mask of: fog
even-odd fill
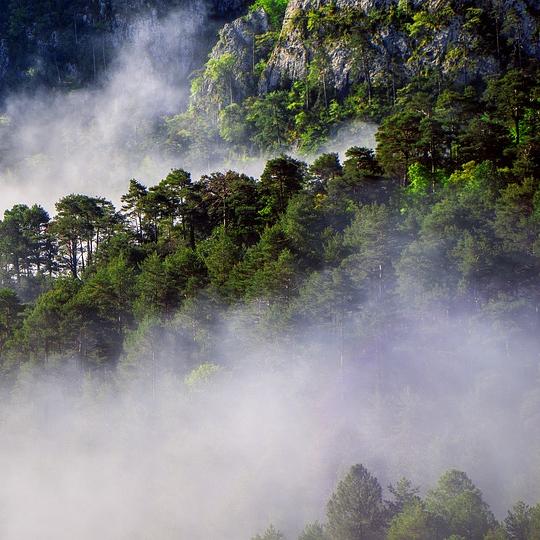
[[[163,19],[153,14],[141,15],[118,40],[116,56],[94,88],[69,91],[44,91],[31,95],[14,93],[6,99],[0,125],[1,142],[0,183],[1,194],[0,211],[19,203],[39,203],[50,210],[61,196],[75,192],[104,196],[117,201],[126,188],[130,178],[159,179],[174,165],[152,137],[158,123],[165,114],[173,114],[186,105],[189,89],[189,75],[195,69],[200,37],[206,35],[204,3],[199,2],[184,10],[171,12]]]
[[[16,204],[40,204],[52,213],[56,201],[65,194],[76,193],[105,197],[118,204],[132,177],[148,185],[156,183],[174,167],[188,168],[196,180],[203,173],[231,168],[258,177],[262,171],[266,160],[260,158],[238,161],[230,159],[209,163],[205,159],[199,162],[191,156],[174,155],[163,145],[163,118],[186,109],[189,97],[190,78],[201,64],[201,52],[209,48],[212,43],[205,43],[211,33],[204,3],[195,0],[190,6],[161,17],[152,12],[137,17],[116,38],[116,55],[92,88],[67,91],[43,90],[34,94],[11,93],[0,110],[0,213]],[[321,150],[339,152],[342,158],[347,148],[354,145],[374,147],[375,125],[362,123],[350,123],[343,126]],[[215,155],[227,155],[225,149],[216,149]],[[292,154],[301,159],[307,158],[290,150]]]
[[[23,369],[15,387],[3,394],[0,409],[0,536],[4,539],[181,539],[248,539],[272,523],[293,539],[307,521],[324,518],[325,504],[340,476],[354,463],[363,463],[376,474],[383,487],[405,475],[425,491],[450,467],[465,470],[479,487],[499,518],[519,498],[532,503],[540,499],[537,354],[525,338],[509,346],[504,334],[437,314],[377,352],[341,347],[335,333],[309,327],[291,341],[290,337],[263,338],[256,325],[246,325],[250,313],[243,313],[244,324],[230,318],[212,338],[207,357],[215,366],[204,375],[184,377],[186,358],[182,345],[160,347],[151,355],[133,352],[138,360],[106,374],[83,372],[72,362]],[[340,349],[345,363],[340,370]]]

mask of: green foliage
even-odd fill
[[[169,157],[196,155],[206,171],[217,157],[271,156],[258,180],[234,171],[213,172],[193,180],[185,169],[175,168],[153,187],[131,179],[119,213],[107,199],[79,194],[66,195],[56,205],[53,220],[41,206],[16,205],[6,211],[0,224],[0,361],[2,372],[16,377],[30,362],[77,362],[84,370],[105,368],[152,384],[154,394],[158,371],[171,369],[190,390],[209,392],[226,365],[216,354],[222,312],[235,320],[244,307],[256,335],[279,330],[297,347],[296,337],[308,326],[314,335],[329,336],[341,359],[351,357],[360,365],[382,357],[383,348],[398,349],[404,333],[417,326],[428,339],[433,331],[431,312],[457,317],[466,328],[480,321],[490,330],[503,327],[508,361],[520,362],[524,333],[537,350],[537,315],[540,298],[540,133],[538,66],[526,55],[521,18],[514,8],[465,6],[457,12],[450,2],[441,2],[437,9],[415,9],[405,0],[365,13],[330,2],[306,13],[293,13],[278,36],[287,3],[282,0],[257,0],[250,9],[265,9],[273,30],[254,39],[253,83],[270,81],[269,56],[275,43],[285,44],[292,28],[302,36],[306,54],[305,71],[293,81],[281,80],[275,91],[244,97],[237,89],[239,59],[232,52],[212,57],[193,80],[190,107],[165,122]],[[327,506],[327,523],[306,525],[298,540],[411,539],[459,539],[540,538],[540,506],[517,503],[498,525],[479,491],[463,472],[449,470],[425,498],[405,479],[390,487],[391,501],[383,501],[379,481],[361,465],[355,465],[339,483]],[[50,76],[31,60],[38,42],[48,57],[71,61],[64,40],[73,40],[72,27],[83,23],[78,7],[10,1],[0,15],[0,32],[22,77],[32,81]],[[366,119],[379,121],[376,150],[357,145],[346,150],[342,164],[338,153],[326,151],[307,164],[281,153],[293,147],[296,153],[312,154],[327,144],[338,128]],[[411,51],[405,71],[395,69],[406,60],[381,41],[381,28],[386,36],[401,35]],[[350,52],[352,60],[346,89],[335,87],[335,62]],[[434,60],[434,40],[456,26],[464,32]],[[67,32],[53,47],[47,37],[51,27],[48,16]],[[168,341],[183,353],[172,360],[158,351]],[[284,536],[271,525],[257,540],[279,540]],[[482,72],[497,63],[499,73],[486,80]],[[86,40],[99,30],[95,23],[86,23]],[[0,119],[3,134],[17,119]],[[474,78],[463,66],[480,62]],[[525,355],[528,373],[538,359]],[[378,50],[384,47],[386,64],[382,67]]]
[[[355,465],[339,483],[327,506],[328,531],[331,538],[338,540],[355,540],[384,538],[384,530],[386,519],[386,513],[382,498],[382,490],[376,478],[361,465]]]
[[[408,191],[415,195],[426,195],[430,190],[432,183],[432,179],[429,173],[425,167],[418,163],[414,163],[409,166],[407,174],[409,181]]]
[[[403,511],[407,507],[420,502],[419,492],[419,488],[414,486],[407,478],[403,477],[394,485],[388,486],[388,489],[392,496],[393,500],[389,504],[389,508],[392,514],[397,514]]]
[[[269,18],[273,29],[279,29],[283,20],[287,6],[289,0],[255,0],[255,2],[250,6],[250,10],[256,10],[261,8],[265,11]]]
[[[185,378],[185,382],[188,387],[193,390],[198,390],[207,387],[220,372],[221,368],[219,365],[211,363],[204,363],[191,371]]]
[[[329,181],[342,174],[343,170],[337,153],[328,153],[320,155],[310,166],[309,169],[310,176],[319,184],[315,188],[322,191],[326,191],[326,186]]]
[[[284,535],[271,524],[264,533],[254,536],[251,540],[284,540]]]
[[[207,268],[209,278],[212,285],[219,288],[226,283],[230,273],[239,259],[239,251],[232,238],[221,225],[215,229],[211,236],[199,244],[198,253]]]
[[[221,103],[224,103],[228,100],[229,105],[233,103],[233,91],[232,84],[234,75],[233,72],[236,62],[235,56],[231,53],[225,53],[218,57],[212,57],[208,60],[204,74],[204,76],[212,82],[219,91]]]
[[[387,535],[387,540],[431,540],[436,537],[435,529],[432,523],[432,517],[426,510],[420,501],[414,501],[404,506],[403,510],[393,518],[390,523]]]
[[[386,207],[382,205],[368,205],[360,208],[351,224],[344,232],[344,245],[353,253],[345,259],[343,264],[351,268],[351,275],[358,284],[368,281],[381,284],[387,280],[391,265],[392,253],[391,237],[390,233],[391,227],[390,215]]]
[[[262,197],[263,207],[260,214],[266,219],[270,221],[275,219],[284,212],[291,197],[301,189],[306,177],[306,169],[305,164],[288,156],[283,155],[268,161],[261,176],[259,191]]]
[[[318,522],[314,522],[306,525],[303,530],[299,535],[298,540],[328,540],[328,536],[325,532],[324,527]]]
[[[20,326],[22,310],[23,308],[15,292],[10,289],[0,289],[0,351],[3,349],[6,343],[13,335],[15,330]]]
[[[247,113],[246,118],[249,124],[253,126],[255,133],[253,139],[257,148],[262,153],[266,153],[283,149],[286,145],[288,136],[287,131],[290,124],[290,120],[287,105],[288,93],[283,91],[276,91],[266,94],[263,98],[257,99],[247,99],[246,106]]]
[[[426,508],[434,517],[437,534],[446,536],[455,535],[474,540],[481,540],[494,524],[495,520],[487,504],[483,501],[481,492],[462,471],[452,470],[442,475],[435,489],[431,490],[426,497]]]

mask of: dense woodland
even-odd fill
[[[498,524],[483,498],[481,492],[464,472],[451,469],[442,475],[434,488],[428,490],[424,498],[419,495],[420,490],[404,477],[388,489],[390,500],[384,500],[382,488],[377,479],[362,465],[354,465],[339,483],[327,504],[326,523],[315,522],[306,525],[297,540],[329,540],[376,539],[399,540],[495,540],[518,539],[528,540],[537,539],[540,534],[540,504],[532,507],[519,501],[508,513],[504,520]],[[263,533],[256,536],[251,540],[284,540],[284,535],[272,525]]]
[[[85,367],[111,366],[122,360],[126,340],[139,339],[154,326],[170,329],[192,342],[191,362],[179,370],[199,365],[207,337],[220,312],[246,305],[264,332],[281,331],[291,335],[307,325],[347,326],[351,350],[355,340],[374,339],[414,313],[434,306],[441,312],[499,322],[512,319],[516,331],[535,336],[538,323],[539,123],[537,66],[533,63],[489,81],[481,96],[471,90],[436,92],[426,80],[402,90],[395,111],[381,122],[376,153],[358,146],[348,149],[342,164],[336,154],[320,154],[310,165],[285,155],[269,159],[259,180],[231,171],[214,173],[195,180],[183,169],[174,170],[157,185],[148,187],[132,179],[118,209],[105,199],[70,194],[58,201],[52,219],[42,207],[18,205],[6,212],[1,223],[0,247],[2,294],[0,346],[4,369],[29,361],[43,362],[52,356],[77,357]],[[356,328],[351,321],[366,313],[380,318],[377,325]]]

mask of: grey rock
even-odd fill
[[[438,28],[429,42],[419,44],[401,30],[391,25],[376,29],[368,38],[368,45],[363,66],[346,41],[328,34],[329,40],[319,39],[312,44],[304,21],[308,13],[328,4],[330,0],[291,0],[288,5],[280,39],[259,82],[258,90],[261,95],[273,90],[289,87],[291,83],[306,77],[308,65],[317,55],[326,57],[328,65],[325,76],[326,82],[339,95],[347,95],[353,84],[393,77],[395,81],[406,81],[427,68],[437,68],[443,77],[450,78],[460,84],[467,84],[477,78],[496,73],[502,68],[495,51],[480,43],[482,36],[465,28],[464,9],[455,8],[456,13],[448,25]],[[503,22],[512,14],[512,24],[507,23],[501,32],[501,39],[519,40],[522,54],[540,58],[537,20],[534,15],[538,10],[538,4],[533,0],[502,0],[500,9]],[[397,0],[335,0],[336,9],[352,9],[368,15],[372,10],[383,10],[397,4]],[[445,0],[413,0],[408,3],[415,10],[424,9],[434,13],[449,2]],[[478,1],[478,6],[488,11],[492,10],[492,0]]]
[[[258,62],[268,56],[272,43],[261,46],[256,44],[256,37],[267,33],[270,29],[268,17],[263,9],[253,11],[225,25],[219,32],[219,39],[209,55],[211,59],[217,59],[226,54],[233,54],[235,61],[232,83],[232,96],[234,101],[240,101],[256,92],[258,78],[255,74],[255,67]],[[201,96],[211,95],[216,92],[215,83],[209,79],[205,77],[201,91]]]

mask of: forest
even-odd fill
[[[128,162],[158,148],[152,158],[176,164],[162,177],[118,178],[125,185],[121,197],[66,191],[51,208],[42,200],[11,205],[0,220],[0,387],[3,397],[0,416],[0,474],[6,477],[7,492],[0,490],[0,537],[35,538],[16,512],[25,497],[40,505],[41,475],[19,485],[6,464],[21,457],[15,470],[26,469],[27,431],[38,451],[30,460],[38,471],[48,462],[65,482],[59,492],[67,506],[72,487],[63,475],[81,476],[88,485],[105,470],[126,490],[109,505],[126,499],[125,529],[80,528],[70,537],[87,538],[249,538],[253,540],[540,540],[540,385],[539,359],[540,291],[540,63],[537,2],[467,1],[360,3],[260,0],[252,4],[210,5],[212,25],[225,24],[212,43],[198,43],[190,61],[209,54],[190,75],[185,108],[131,125],[126,143]],[[0,191],[33,179],[17,172],[17,159],[47,169],[44,153],[16,146],[30,130],[9,107],[9,94],[44,90],[71,97],[89,89],[98,96],[114,63],[115,35],[131,16],[128,4],[42,1],[5,2],[0,14],[0,94],[8,105],[0,117]],[[148,485],[148,525],[137,522],[142,511],[126,470]],[[247,519],[218,487],[221,479],[243,493]],[[95,142],[62,129],[68,153]],[[355,128],[366,123],[376,126],[375,148],[367,147]],[[172,466],[188,487],[182,497],[182,528],[173,519],[180,492]],[[353,140],[344,151],[329,148],[344,129]],[[50,441],[74,451],[60,464]],[[114,149],[103,157],[105,168],[114,166]],[[192,511],[191,488],[203,502]],[[260,175],[251,173],[253,162],[262,162]],[[165,1],[155,9],[156,17],[168,10]],[[190,519],[197,510],[204,516],[194,525]],[[261,489],[246,477],[261,478]],[[80,456],[91,457],[81,470]]]
[[[154,187],[132,178],[118,208],[104,198],[71,193],[57,202],[53,218],[39,205],[17,205],[6,211],[0,225],[0,248],[2,295],[0,346],[3,370],[8,373],[22,361],[45,361],[51,357],[77,357],[86,369],[118,365],[126,355],[125,342],[143,338],[154,327],[182,333],[193,347],[182,371],[202,363],[201,336],[211,335],[219,314],[242,305],[253,311],[261,332],[282,331],[291,336],[306,326],[327,325],[347,329],[345,342],[354,350],[356,340],[376,344],[378,336],[428,309],[503,325],[511,318],[514,325],[506,346],[510,352],[523,341],[521,332],[534,336],[538,322],[539,142],[538,78],[535,63],[490,81],[482,95],[446,90],[438,96],[424,87],[408,87],[400,95],[397,110],[383,120],[377,134],[377,150],[351,146],[342,163],[336,153],[321,154],[309,164],[284,154],[268,160],[259,180],[234,171],[216,172],[195,180],[184,169],[174,169]],[[353,321],[364,313],[381,318],[373,327],[355,328]]]
[[[323,525],[318,522],[307,524],[297,540],[353,539],[424,540],[446,539],[450,540],[469,539],[501,540],[510,539],[537,539],[540,528],[540,504],[532,507],[520,501],[510,510],[502,523],[497,523],[487,504],[483,500],[481,492],[464,472],[451,469],[442,475],[434,488],[428,491],[424,499],[419,496],[419,489],[404,477],[388,488],[392,498],[388,501],[383,500],[381,487],[377,479],[362,465],[358,464],[351,467],[339,483],[327,503],[327,522]],[[262,534],[254,536],[251,540],[284,540],[284,535],[271,524]]]

